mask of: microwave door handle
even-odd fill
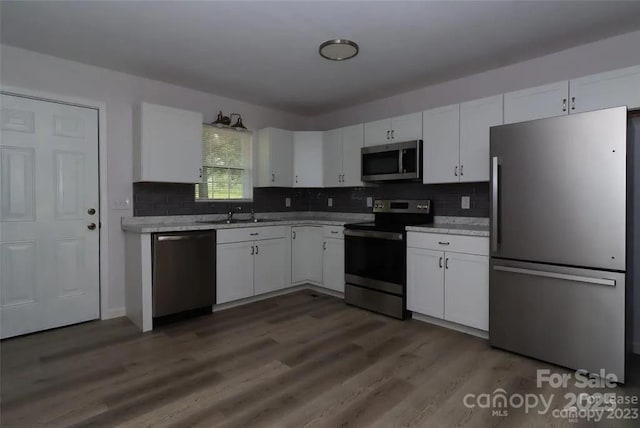
[[[401,174],[403,173],[403,155],[404,151],[403,149],[399,149],[398,152],[399,152],[398,157],[398,173]]]

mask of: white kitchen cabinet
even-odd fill
[[[613,107],[626,106],[630,109],[640,108],[640,66],[626,68],[570,80],[570,113],[577,113]]]
[[[254,160],[254,185],[257,187],[293,187],[293,173],[294,139],[292,131],[275,128],[265,128],[258,131],[254,142],[254,151],[255,155]]]
[[[254,296],[254,251],[253,242],[241,242],[239,243],[218,244],[216,258],[216,303],[219,304]]]
[[[422,125],[422,113],[418,112],[386,119],[370,122],[364,124],[364,146],[372,146],[384,144],[391,142],[403,142],[422,139],[423,134]]]
[[[254,255],[254,287],[256,295],[279,290],[285,287],[285,279],[284,264],[286,253],[286,247],[284,238],[256,241],[254,243],[255,250]]]
[[[490,177],[490,127],[503,124],[503,95],[496,96],[460,103],[460,155],[459,182],[470,182],[489,181]]]
[[[445,279],[444,272],[444,253],[440,251],[412,248],[408,248],[407,253],[407,309],[416,312],[438,318],[444,318],[444,283]]]
[[[361,175],[361,148],[363,147],[364,129],[364,124],[360,124],[351,126],[327,131],[323,132],[323,157],[324,187],[343,187],[347,186],[351,187],[362,186]]]
[[[407,235],[407,308],[411,311],[482,330],[488,330],[489,283],[489,259],[488,255],[489,241],[488,237],[479,237],[410,232]]]
[[[425,184],[458,182],[459,178],[460,128],[460,104],[453,105],[434,109],[423,112],[423,180]]]
[[[564,81],[504,94],[504,123],[507,124],[564,115],[569,114],[569,85],[567,81]]]
[[[164,106],[146,103],[141,103],[134,110],[133,182],[142,182],[200,183],[202,163],[202,143],[203,117],[201,113]]]
[[[329,289],[343,293],[344,293],[345,278],[344,265],[344,239],[337,239],[325,238],[323,245],[324,254],[323,255],[323,272],[322,276],[323,280],[323,286]]]
[[[323,187],[323,165],[320,161],[323,157],[323,132],[317,131],[296,131],[294,134],[294,156],[293,160],[294,178],[293,187]]]
[[[482,330],[488,331],[489,303],[489,258],[485,256],[446,252],[445,257],[444,317],[447,320]]]
[[[291,256],[292,258],[292,283],[311,282],[322,284],[323,264],[323,248],[322,244],[323,230],[321,226],[296,226],[291,228],[292,232]]]

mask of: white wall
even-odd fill
[[[132,105],[144,101],[203,112],[206,121],[211,121],[219,109],[226,113],[237,112],[242,114],[245,125],[254,130],[267,126],[291,127],[291,124],[300,124],[300,130],[312,124],[309,119],[231,99],[109,70],[62,59],[0,44],[0,84],[56,94],[65,97],[76,97],[106,103],[107,189],[107,196],[110,204],[116,199],[132,198]],[[120,217],[132,215],[132,210],[115,210],[110,206],[101,208],[109,211],[108,236],[108,259],[109,263],[108,306],[110,311],[116,313],[124,309],[124,235],[120,227]]]
[[[576,47],[557,53],[548,55],[531,60],[431,86],[339,110],[313,117],[317,129],[329,129],[433,108],[540,85],[640,64],[640,31],[623,35]]]

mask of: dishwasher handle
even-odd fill
[[[194,234],[172,235],[161,235],[157,236],[157,241],[178,241],[182,240],[203,239],[209,239],[213,236],[209,233],[206,234]]]

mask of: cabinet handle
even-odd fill
[[[438,243],[441,245],[450,245],[450,242],[446,242],[440,241]]]
[[[440,268],[444,267],[442,265],[443,257],[440,257],[439,260],[439,268]]]
[[[390,130],[387,130],[386,133],[386,137],[388,141],[390,138]]]
[[[250,233],[250,236],[258,236],[259,234],[259,232],[254,232],[256,233]]]
[[[571,100],[571,110],[575,110],[575,97],[572,97]]]
[[[323,242],[323,250],[326,250],[326,242],[327,241]]]
[[[258,255],[259,253],[259,248],[256,244],[255,250],[256,248],[255,254]]]
[[[255,253],[255,247],[253,246],[251,246],[251,255],[254,255]]]
[[[298,177],[296,174],[295,178],[295,182],[297,185],[298,181]]]
[[[331,234],[337,234],[340,232],[336,231],[331,231]]]
[[[448,264],[449,258],[446,258],[445,261],[445,269],[448,269]]]
[[[202,178],[203,174],[203,169],[201,168],[199,168],[199,177]]]
[[[275,174],[272,174],[271,182],[275,182]]]
[[[454,176],[456,176],[457,178],[458,174],[458,167],[457,164],[454,168]]]
[[[391,139],[394,139],[394,130],[391,130]]]
[[[343,173],[342,175],[341,182],[344,183],[345,181],[345,177],[344,179],[345,175]]]
[[[294,230],[292,233],[292,239],[296,239],[296,233]]]
[[[565,98],[563,98],[562,103],[562,111],[565,112],[567,111],[567,99]]]
[[[460,165],[460,175],[462,178],[463,174],[463,165]]]

